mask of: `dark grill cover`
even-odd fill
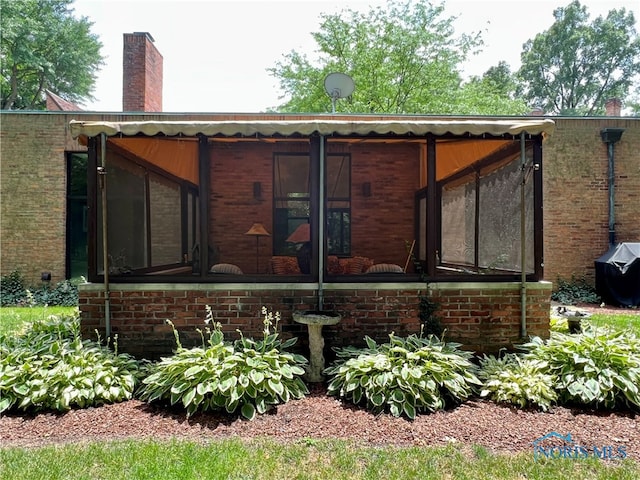
[[[640,306],[640,243],[621,243],[614,246],[606,253],[595,261],[596,285],[596,291],[607,304],[630,307]]]

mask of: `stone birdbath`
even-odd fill
[[[310,361],[309,367],[306,376],[307,381],[312,382],[321,382],[324,380],[323,371],[325,367],[325,363],[323,351],[325,343],[322,334],[322,327],[325,325],[334,325],[340,322],[341,316],[333,312],[319,311],[306,311],[302,312],[293,312],[293,318],[296,322],[307,325],[309,337]]]

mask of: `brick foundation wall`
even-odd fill
[[[447,331],[445,339],[462,343],[465,348],[481,352],[497,352],[501,347],[511,348],[520,341],[520,283],[489,283],[415,284],[329,284],[323,286],[324,310],[339,313],[343,318],[339,324],[323,328],[327,358],[331,359],[331,346],[363,345],[365,334],[383,343],[391,332],[402,337],[420,331],[419,308],[420,297],[425,295],[441,305],[438,313]],[[170,319],[180,332],[183,346],[198,344],[201,340],[196,328],[204,328],[205,305],[211,306],[214,317],[231,339],[238,337],[237,328],[246,336],[261,337],[263,327],[260,312],[262,306],[281,313],[282,337],[298,336],[298,349],[303,353],[308,349],[306,327],[291,320],[293,311],[317,309],[315,284],[309,286],[237,284],[231,285],[161,285],[143,284],[135,285],[111,284],[110,304],[112,335],[118,335],[119,350],[141,357],[154,358],[169,354],[175,347],[173,332],[165,320]],[[82,317],[82,329],[84,337],[95,338],[96,329],[105,338],[104,293],[100,284],[87,284],[80,287],[80,309]],[[542,282],[528,284],[527,307],[528,335],[548,336],[551,283]]]

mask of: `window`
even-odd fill
[[[274,255],[291,255],[296,253],[296,245],[285,241],[301,224],[310,223],[310,160],[308,155],[292,154],[276,154],[274,162],[274,247]],[[328,255],[349,255],[351,250],[351,157],[345,154],[329,154],[327,158],[326,180]]]
[[[296,255],[296,244],[286,242],[288,237],[302,224],[310,222],[310,162],[309,155],[291,154],[276,154],[274,161],[274,183],[273,187],[274,201],[274,216],[273,249],[275,255]]]
[[[69,153],[67,159],[67,173],[68,179],[67,184],[68,188],[67,195],[67,240],[66,273],[67,278],[77,278],[81,276],[87,276],[88,272],[87,254],[88,244],[87,239],[88,235],[87,200],[87,169],[88,155],[84,153]]]

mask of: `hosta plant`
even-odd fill
[[[632,332],[600,328],[586,330],[580,335],[570,335],[554,332],[547,341],[536,337],[524,346],[529,352],[524,356],[528,359],[545,362],[548,366],[547,372],[555,377],[555,386],[561,403],[577,403],[599,408],[613,409],[621,407],[640,408],[640,340]]]
[[[232,414],[238,410],[246,419],[253,419],[257,413],[262,414],[275,405],[304,397],[308,390],[301,377],[305,372],[304,368],[308,359],[285,351],[295,343],[296,337],[282,342],[277,332],[278,315],[263,309],[264,338],[256,340],[242,336],[234,342],[225,341],[221,326],[213,320],[211,310],[207,305],[206,329],[202,336],[202,346],[188,349],[182,347],[175,331],[178,347],[173,356],[164,358],[153,368],[151,375],[144,379],[139,397],[147,402],[162,401],[184,406],[188,417],[199,411],[224,410]]]
[[[5,335],[0,338],[0,412],[15,408],[23,410],[49,410],[64,411],[76,407],[82,408],[131,399],[139,379],[140,365],[132,356],[117,353],[95,341],[81,340],[78,318],[63,318],[51,316],[47,319],[36,322],[22,335]]]
[[[554,387],[555,377],[545,372],[548,366],[545,362],[539,360],[525,359],[520,355],[513,353],[506,353],[500,357],[488,356],[484,355],[480,360],[480,369],[477,376],[483,381],[480,397],[486,397],[498,403],[507,403],[524,408],[533,406],[545,411],[558,399]]]
[[[377,344],[372,338],[366,337],[367,348],[359,349],[351,347],[337,350],[337,362],[324,371],[329,376],[328,393],[364,406],[375,413],[388,411],[394,416],[405,415],[412,420],[419,412],[432,412],[443,408],[450,403],[459,403],[469,397],[480,382],[476,376],[470,353],[459,349],[459,344],[441,341],[435,335],[425,338],[414,335],[404,338],[396,337],[391,333],[389,343]]]

